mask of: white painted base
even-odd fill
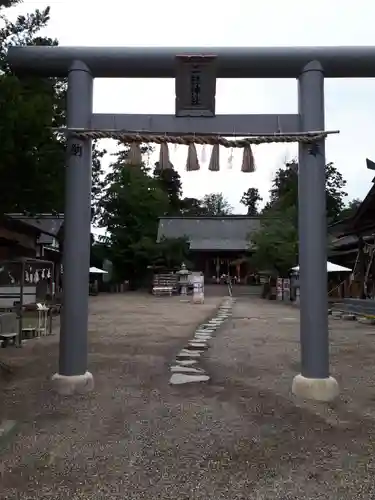
[[[82,394],[90,392],[94,389],[94,381],[93,376],[90,372],[86,372],[86,373],[82,375],[78,375],[70,376],[61,375],[57,373],[52,376],[52,383],[54,388],[59,394],[64,395]]]
[[[307,378],[299,374],[293,378],[292,391],[294,395],[301,398],[324,402],[328,402],[334,400],[339,394],[339,386],[337,382],[332,376],[324,379],[315,379]]]

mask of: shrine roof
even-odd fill
[[[341,237],[351,235],[363,235],[373,233],[375,233],[375,184],[373,185],[364,199],[355,212],[352,217],[337,222],[329,227],[329,232],[337,237]]]
[[[13,220],[19,221],[38,230],[42,233],[55,237],[57,236],[64,222],[64,214],[48,214],[28,215],[13,213],[7,213],[7,217]]]
[[[200,251],[214,251],[218,250],[229,251],[244,251],[251,248],[251,234],[260,229],[260,218],[241,215],[230,215],[228,216],[214,216],[209,217],[205,216],[189,217],[163,217],[159,219],[159,224],[157,240],[159,242],[163,238],[173,238],[186,237],[189,241],[191,250]]]

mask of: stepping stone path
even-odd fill
[[[210,376],[206,374],[204,370],[196,366],[201,354],[209,347],[208,342],[212,337],[215,331],[229,318],[235,298],[227,298],[219,308],[214,318],[199,326],[194,333],[192,340],[188,341],[188,345],[177,354],[175,362],[170,369],[172,374],[169,383],[172,385],[179,385],[197,382],[206,382],[210,380]]]

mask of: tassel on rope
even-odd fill
[[[188,147],[188,151],[186,167],[186,171],[195,171],[200,169],[200,167],[198,159],[196,147],[194,143],[190,143]]]
[[[255,171],[255,165],[253,153],[251,147],[251,145],[248,145],[244,147],[243,154],[243,159],[242,164],[241,171],[247,173],[251,173]]]
[[[130,146],[127,157],[126,163],[129,165],[133,165],[138,166],[142,164],[142,155],[141,151],[140,144],[135,142],[130,144]]]
[[[211,171],[215,171],[215,172],[220,170],[220,148],[219,144],[217,144],[213,146],[209,165],[208,169]]]
[[[159,167],[162,171],[163,170],[171,168],[171,165],[169,157],[169,148],[168,143],[165,142],[160,145],[159,162]]]

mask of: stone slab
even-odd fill
[[[170,380],[170,384],[175,385],[180,385],[190,383],[205,382],[209,381],[210,377],[206,375],[201,374],[197,375],[179,373],[175,373],[171,376]]]
[[[205,335],[195,335],[194,339],[195,338],[198,341],[207,341],[211,339],[212,337],[213,336]]]
[[[178,360],[177,358],[176,363],[177,364],[183,366],[191,366],[197,364],[198,360],[196,359],[186,359]]]
[[[172,367],[171,365],[171,372],[174,373],[189,373],[194,374],[192,373],[199,374],[205,374],[204,370],[199,368],[196,368],[188,366],[177,365],[173,365]]]
[[[189,348],[194,349],[201,349],[203,350],[208,348],[206,347],[208,347],[206,342],[200,341],[199,341],[192,340],[188,342],[188,344]]]
[[[199,351],[193,350],[182,349],[178,355],[178,357],[187,358],[199,358],[201,353]]]

